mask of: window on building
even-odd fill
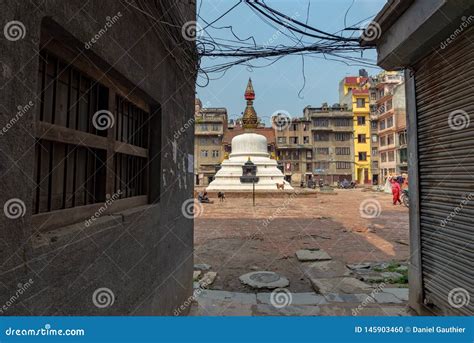
[[[281,144],[286,144],[286,137],[278,137],[277,140],[278,143]]]
[[[323,170],[329,169],[329,162],[325,161],[320,161],[315,163],[316,167],[314,168],[318,169]]]
[[[303,139],[303,143],[305,144],[309,144],[310,143],[309,138],[309,136],[304,136]]]
[[[387,119],[386,127],[389,128],[393,126],[393,116],[391,116],[388,118]]]
[[[312,163],[306,163],[306,171],[308,172],[312,172]]]
[[[311,150],[307,150],[306,153],[306,159],[310,160],[311,158],[312,160],[312,152]]]
[[[329,133],[325,132],[318,132],[314,134],[314,140],[317,141],[329,141]]]
[[[380,139],[380,146],[385,146],[387,145],[386,136],[381,136]]]
[[[384,130],[386,128],[385,124],[385,120],[380,120],[379,123],[379,128],[380,130]]]
[[[294,160],[298,160],[299,158],[299,151],[293,151],[292,154],[292,159]]]
[[[374,92],[370,92],[370,99],[374,101],[376,100],[376,93]]]
[[[386,162],[387,160],[387,155],[384,151],[383,154],[382,152],[380,156],[381,158],[381,162]]]
[[[327,118],[317,118],[313,120],[314,126],[324,127],[328,127],[329,125],[329,119]]]
[[[365,116],[358,116],[357,119],[357,125],[360,126],[365,126],[366,120]]]
[[[206,124],[200,124],[199,127],[200,127],[200,131],[204,132],[207,131],[208,131],[208,125]]]
[[[316,148],[316,153],[320,155],[328,155],[329,153],[329,148],[327,147],[319,147],[321,148]]]
[[[335,150],[336,155],[350,155],[350,147],[336,147]]]
[[[388,154],[388,160],[389,162],[393,162],[395,159],[394,151],[389,151]]]
[[[351,139],[351,135],[350,133],[342,132],[336,132],[335,135],[335,140],[338,141],[347,141]]]
[[[373,157],[376,157],[378,153],[378,148],[374,147],[371,149],[371,153]]]
[[[308,131],[308,124],[304,123],[303,126],[303,131]]]
[[[357,98],[357,108],[364,108],[365,106],[365,99],[363,98]]]
[[[53,216],[73,217],[57,211],[105,202],[107,194],[115,193],[118,199],[141,196],[137,203],[146,203],[147,186],[148,172],[149,127],[150,111],[146,103],[137,104],[119,96],[116,88],[110,88],[48,51],[42,50],[40,54],[38,92],[41,96],[36,125],[36,137],[34,169],[34,178],[36,182],[33,199],[33,214],[48,213]],[[87,213],[82,210],[76,214]]]
[[[201,157],[208,157],[208,150],[201,150]]]
[[[377,129],[378,125],[378,122],[374,120],[372,121],[371,122],[371,128],[373,129]]]
[[[408,161],[407,149],[405,148],[399,150],[399,157],[400,163],[407,163]]]
[[[295,171],[299,171],[300,169],[299,163],[298,162],[294,162],[293,165],[293,170]]]
[[[219,131],[219,124],[212,124],[212,130],[215,131]]]
[[[367,161],[367,153],[365,152],[360,152],[358,153],[359,161]]]
[[[394,136],[393,134],[389,134],[388,136],[387,134],[387,145],[391,145],[394,144]]]
[[[334,121],[333,122],[334,126],[339,127],[350,127],[352,122],[352,119],[346,118],[336,118],[332,120]]]
[[[366,143],[366,135],[364,134],[358,134],[358,143]]]
[[[298,137],[290,137],[290,143],[293,144],[298,144]]]
[[[298,124],[294,123],[290,126],[292,131],[297,131],[298,129]]]
[[[388,111],[392,109],[392,100],[388,100],[386,103],[386,111]]]
[[[371,138],[372,136],[372,141],[373,143],[377,143],[378,141],[378,135],[376,134],[372,134]]]
[[[351,169],[351,162],[336,162],[336,169]]]
[[[217,150],[213,150],[212,153],[212,157],[215,158],[219,157],[219,151]]]
[[[407,132],[405,131],[399,133],[399,144],[402,145],[406,145],[407,143]]]

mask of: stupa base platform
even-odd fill
[[[316,198],[320,192],[316,190],[312,190],[304,189],[301,190],[297,189],[287,189],[283,190],[260,190],[255,192],[255,198],[275,198],[298,197],[303,197]],[[218,192],[224,192],[226,198],[253,198],[253,190],[222,190],[216,191],[212,190],[208,190],[207,192],[210,199],[214,201],[219,201],[217,196]],[[199,189],[195,189],[194,194],[195,198],[197,198],[199,192],[200,192],[206,187]]]

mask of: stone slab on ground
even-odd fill
[[[227,301],[214,300],[211,302],[204,302],[198,301],[198,303],[194,303],[191,308],[189,315],[192,316],[249,316],[253,315],[252,307],[256,305],[236,303]]]
[[[403,275],[399,273],[395,272],[382,272],[381,275],[385,280],[392,281],[394,282],[400,279]]]
[[[315,293],[311,292],[305,292],[303,293],[288,293],[292,295],[291,296],[288,306],[293,305],[319,305],[327,303],[324,297]],[[257,302],[264,304],[272,305],[271,300],[271,293],[257,293]]]
[[[392,294],[398,298],[404,301],[408,301],[409,288],[385,288],[384,287],[383,292]]]
[[[202,272],[198,270],[199,271],[194,271],[193,274],[193,281],[196,281],[200,276]]]
[[[215,280],[217,276],[217,273],[215,272],[206,272],[203,276],[198,282],[201,287],[202,288],[206,288],[210,286]]]
[[[335,278],[311,278],[310,280],[314,290],[318,293],[322,294],[337,293],[354,294],[365,293],[369,292],[372,288],[367,284],[353,277],[337,277]]]
[[[323,250],[317,249],[304,249],[296,251],[296,256],[298,260],[302,262],[311,261],[325,261],[333,259],[329,256],[329,254]]]
[[[347,276],[351,275],[351,271],[347,268],[343,262],[339,261],[335,261],[324,261],[308,263],[305,263],[303,268],[306,276],[310,278],[329,278],[336,277]]]
[[[194,265],[194,269],[204,271],[206,271],[211,269],[211,265],[203,263],[199,263],[201,264],[196,264]]]
[[[320,308],[321,307],[317,306],[289,305],[281,308],[277,308],[271,305],[265,304],[258,304],[254,309],[254,315],[259,316],[316,316],[320,315]]]
[[[251,272],[243,275],[238,278],[244,284],[256,289],[266,288],[270,289],[287,287],[289,284],[289,280],[286,278],[274,272],[266,271],[254,271],[256,272]]]
[[[368,299],[369,294],[354,294],[332,293],[328,293],[330,294],[325,294],[324,297],[327,301],[327,302],[346,303],[361,303]]]
[[[382,292],[376,293],[374,292],[371,296],[375,299],[377,303],[390,304],[388,303],[399,304],[404,302],[399,298],[394,295],[394,294],[386,292]]]
[[[214,301],[219,301],[223,302],[225,301],[238,303],[243,304],[257,304],[257,298],[256,294],[252,293],[230,292],[226,291],[210,290],[203,290],[195,297],[200,304],[211,303]]]

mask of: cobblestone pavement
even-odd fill
[[[238,314],[243,315],[288,314],[303,314],[307,311],[317,315],[351,315],[351,311],[361,304],[361,297],[366,296],[378,285],[370,283],[369,288],[358,293],[358,289],[353,290],[355,297],[347,297],[351,291],[340,287],[346,281],[355,282],[356,275],[346,268],[346,264],[361,264],[367,262],[405,262],[409,255],[408,238],[408,208],[392,205],[390,194],[355,189],[351,190],[339,190],[334,194],[318,194],[317,198],[298,195],[289,197],[259,198],[253,208],[251,198],[229,198],[223,203],[204,204],[195,221],[195,263],[204,263],[211,266],[217,277],[207,291],[198,297],[190,314],[201,315],[217,315],[222,305],[226,310],[222,315]],[[239,276],[257,270],[275,271],[287,278],[291,282],[287,289],[292,294],[314,294],[321,297],[319,287],[323,287],[325,303],[317,304],[293,304],[277,310],[274,306],[258,300],[257,292],[239,281]],[[331,265],[325,269],[314,269],[311,263],[297,260],[295,252],[302,249],[322,249],[331,257]],[[406,314],[404,296],[396,303],[386,302],[366,304],[362,315],[385,315]],[[257,300],[249,304],[227,299],[214,299],[212,291],[223,291],[238,295],[249,294]],[[345,301],[328,301],[328,299],[341,299]],[[387,288],[401,286],[386,284]],[[333,298],[327,294],[335,294]]]

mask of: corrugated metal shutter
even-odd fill
[[[420,193],[420,223],[422,274],[425,303],[441,314],[474,315],[474,309],[474,249],[473,245],[474,227],[474,28],[470,28],[457,37],[447,48],[435,51],[421,60],[415,68],[415,77],[418,133],[418,157]]]

